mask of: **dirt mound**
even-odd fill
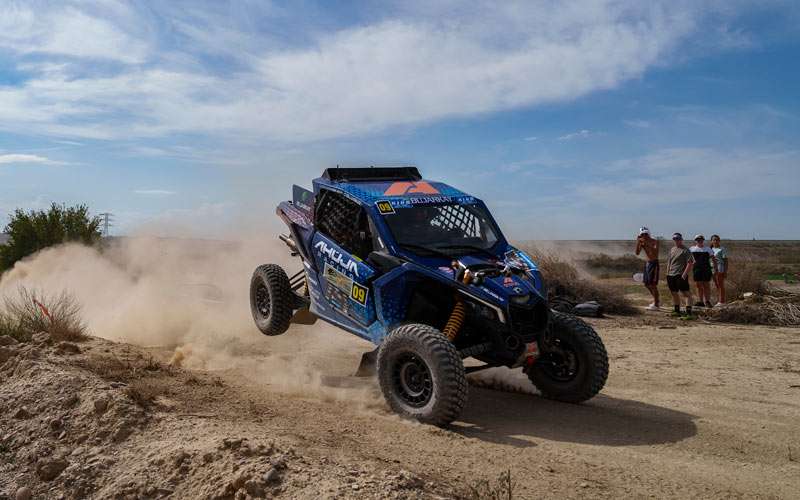
[[[44,332],[23,343],[8,336],[0,336],[0,485],[0,499],[32,494],[34,498],[186,498],[262,498],[266,497],[309,498],[324,496],[371,498],[430,498],[424,481],[403,470],[382,470],[368,467],[356,468],[327,457],[307,457],[296,451],[296,441],[288,436],[267,436],[255,429],[235,425],[244,414],[252,424],[270,416],[270,410],[235,394],[219,377],[199,372],[189,372],[161,363],[140,348],[93,338],[81,343],[55,342]]]

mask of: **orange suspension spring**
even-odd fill
[[[443,332],[451,342],[454,341],[463,325],[466,315],[466,308],[462,300],[457,297],[453,310],[448,320]]]

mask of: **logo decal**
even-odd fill
[[[339,265],[347,271],[352,273],[357,277],[359,276],[358,271],[358,267],[356,261],[350,259],[346,259],[342,253],[329,246],[323,241],[319,241],[314,247],[322,254],[328,257],[329,260]]]
[[[390,202],[385,200],[382,200],[375,203],[379,212],[382,215],[394,214],[395,211]]]
[[[400,196],[414,194],[439,194],[440,192],[432,185],[425,181],[413,182],[404,181],[394,182],[394,183],[388,187],[384,193],[384,195],[391,196]]]
[[[511,287],[515,285],[516,283],[512,276],[506,276],[503,281],[503,286],[506,287]]]
[[[351,294],[351,298],[362,305],[366,305],[368,293],[368,289],[360,284],[354,282],[352,286]]]

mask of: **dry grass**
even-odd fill
[[[729,303],[722,307],[712,309],[706,313],[709,320],[743,324],[755,324],[777,326],[800,326],[800,294],[778,289],[767,289],[766,291],[741,300]]]
[[[50,334],[52,339],[58,341],[80,341],[86,339],[86,326],[82,320],[81,307],[72,295],[66,292],[51,296],[40,292],[30,290],[24,287],[20,287],[15,295],[4,297],[0,311],[0,335],[9,335],[20,341],[28,341],[34,333],[45,332]]]
[[[763,295],[767,293],[767,285],[763,277],[763,271],[756,266],[753,259],[747,256],[742,256],[732,263],[726,281],[726,285],[728,296],[732,299],[742,298],[744,294],[750,292]]]
[[[513,500],[514,496],[514,491],[517,485],[512,479],[510,470],[500,474],[496,481],[480,480],[476,481],[468,486],[468,490],[463,497],[470,500]]]
[[[574,265],[553,254],[538,254],[534,258],[544,278],[548,294],[548,298],[555,307],[562,305],[569,306],[588,301],[596,301],[601,304],[606,312],[617,314],[637,314],[637,310],[626,296],[622,288],[611,285],[600,283],[594,280],[581,277]]]
[[[125,394],[135,403],[142,408],[147,409],[153,406],[157,398],[168,392],[165,384],[161,381],[150,379],[139,379],[131,382],[124,390]]]

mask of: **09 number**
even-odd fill
[[[365,305],[367,300],[368,289],[367,288],[356,283],[353,283],[351,294],[351,298],[360,304]]]

